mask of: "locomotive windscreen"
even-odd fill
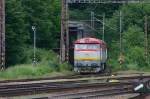
[[[75,49],[84,49],[84,50],[88,49],[97,50],[95,49],[100,49],[100,45],[98,44],[76,44],[75,47]]]

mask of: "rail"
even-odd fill
[[[14,80],[12,82],[8,81],[7,84],[5,81],[1,81],[0,84],[0,95],[1,97],[10,96],[26,95],[31,94],[47,93],[60,92],[65,92],[67,93],[71,91],[76,90],[82,91],[88,88],[91,90],[94,88],[98,88],[98,89],[94,91],[98,91],[100,96],[100,92],[104,91],[108,89],[110,90],[110,88],[114,87],[114,91],[115,89],[117,92],[111,94],[118,94],[120,93],[116,90],[118,89],[119,90],[117,87],[120,86],[126,86],[128,87],[124,89],[129,89],[129,91],[127,90],[119,89],[124,91],[119,91],[122,92],[131,92],[131,89],[133,93],[134,92],[133,89],[135,86],[139,84],[139,80],[141,82],[143,82],[150,79],[150,75],[144,75],[142,76],[137,75],[133,76],[118,76],[110,77],[112,76],[106,77],[93,77],[87,78],[89,77],[84,78],[66,79],[49,79],[51,78],[44,80],[34,80],[28,81],[30,80],[25,81],[24,79],[21,83],[21,80],[18,82]],[[109,82],[108,79],[111,80],[117,80],[117,82]],[[100,91],[99,89],[105,89]],[[124,87],[120,87],[118,88],[122,88]],[[91,96],[90,96],[88,97],[93,97]],[[87,93],[86,91],[85,94]],[[68,95],[70,95],[69,93]],[[104,93],[103,95],[105,95]],[[77,94],[76,96],[78,96]],[[92,91],[91,92],[92,94]]]

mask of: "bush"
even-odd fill
[[[36,77],[45,75],[49,73],[53,72],[53,69],[47,66],[43,66],[39,65],[38,66],[26,65],[16,65],[18,66],[11,67],[6,70],[7,71],[0,72],[0,78],[11,79],[27,78]]]
[[[27,50],[26,57],[26,61],[25,59],[26,64],[20,65],[11,66],[11,67],[6,70],[7,71],[0,72],[0,78],[3,79],[11,79],[28,78],[37,77],[41,76],[50,75],[54,72],[63,72],[63,75],[65,71],[66,73],[67,74],[70,70],[71,72],[71,66],[68,64],[67,63],[59,64],[58,55],[52,51],[51,50],[49,51],[42,49],[37,49],[37,59],[38,61],[36,66],[33,66],[32,62],[33,56],[33,51],[34,50],[31,49]]]
[[[60,65],[59,68],[60,72],[71,71],[72,70],[72,66],[66,63],[64,63]]]
[[[137,64],[127,64],[127,69],[132,70],[138,70],[139,69]]]
[[[113,71],[117,71],[120,70],[119,63],[116,61],[118,60],[110,59],[109,58],[108,62],[107,66],[108,64]]]
[[[40,49],[36,49],[36,54],[37,60],[40,64],[41,62],[45,63],[45,61],[53,61],[55,63],[59,63],[58,56],[57,58],[58,55],[51,50]],[[33,52],[33,48],[27,48],[29,49],[25,49],[27,50],[26,53],[26,58],[24,62],[25,63],[32,63],[34,54]]]

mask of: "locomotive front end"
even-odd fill
[[[104,70],[104,66],[106,59],[106,50],[105,52],[102,44],[100,40],[93,38],[84,38],[79,40],[78,39],[75,43],[74,56],[74,71],[77,72],[81,72],[79,73],[85,72],[90,73],[88,72],[96,73],[101,71]],[[105,53],[105,58],[104,56]]]

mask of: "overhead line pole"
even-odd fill
[[[103,15],[103,37],[102,38],[104,42],[105,39],[105,12]]]
[[[64,26],[65,22],[64,24],[65,20],[65,14],[64,16],[65,12],[64,9],[65,11],[65,0],[61,0],[61,32],[60,45],[60,63],[62,63],[64,61],[65,57],[65,49],[64,36],[65,32],[64,34],[65,31],[64,29],[65,27]]]
[[[5,68],[5,0],[0,0],[0,68],[3,69]]]
[[[120,10],[120,51],[122,55],[122,12]]]
[[[94,22],[95,20],[94,19],[95,15],[94,17],[94,12],[91,11],[91,27],[94,28]]]
[[[144,36],[144,40],[145,52],[145,58],[147,62],[148,56],[148,33],[147,35],[148,31],[148,19],[146,14],[144,18],[145,18],[145,22],[144,26],[145,24],[144,29],[145,29]]]
[[[67,0],[66,1],[65,6],[66,6],[65,10],[66,14],[65,12],[66,16],[65,14],[66,18],[65,28],[66,36],[66,54],[65,58],[68,63],[69,63],[69,25],[68,27],[69,23],[69,16],[68,12],[69,14],[68,9],[68,5]]]
[[[122,12],[120,10],[120,16],[119,14],[120,18],[120,54],[119,58],[120,68],[122,68],[122,65],[124,62],[125,61],[123,53],[123,49],[122,42],[123,44],[122,39]]]
[[[60,46],[60,63],[64,62],[65,61],[69,61],[69,38],[68,23],[68,17],[69,19],[68,14],[68,5],[67,0],[61,0],[61,31]]]

